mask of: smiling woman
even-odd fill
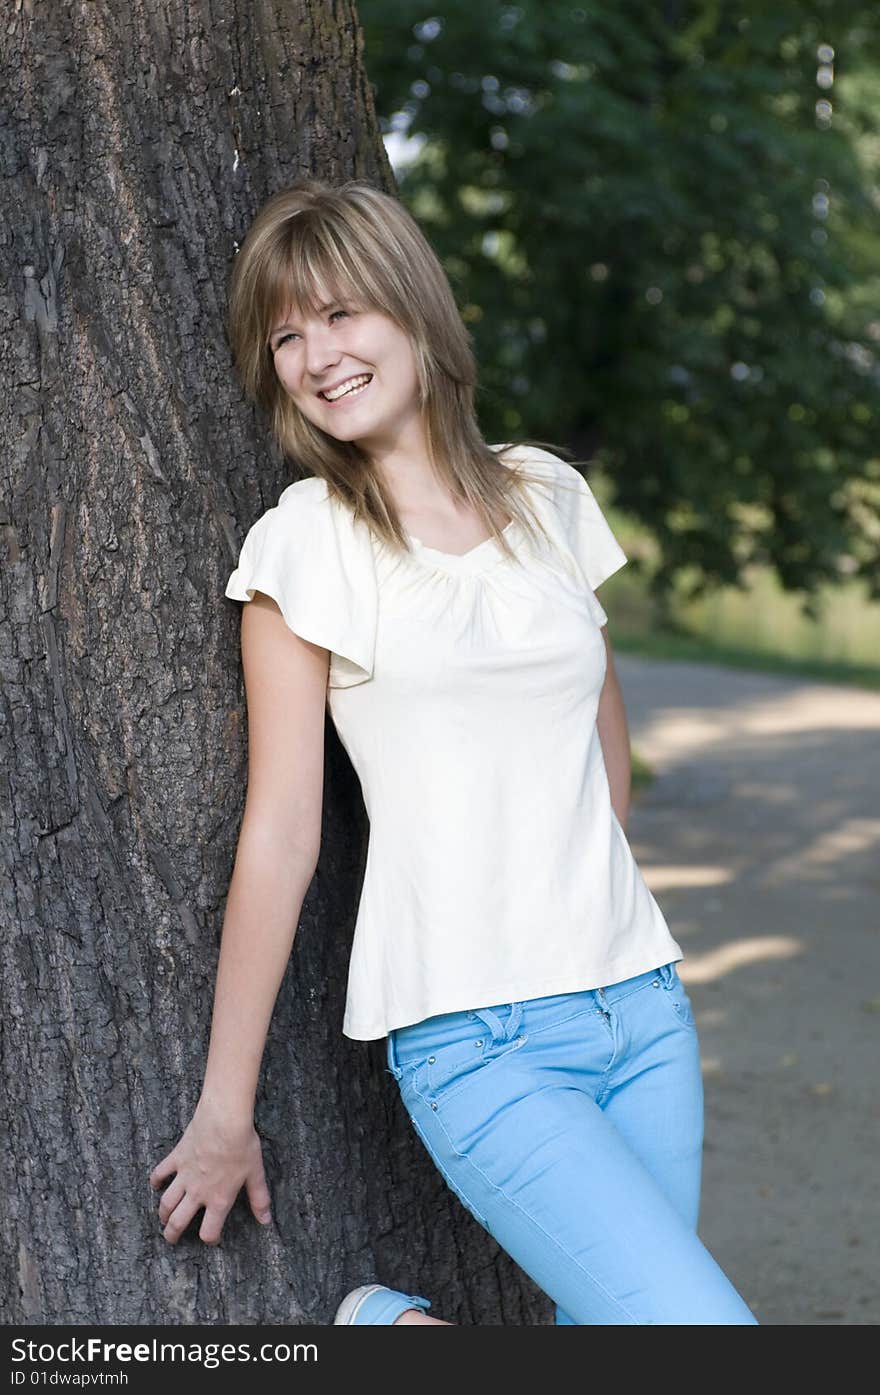
[[[230,289],[229,332],[239,372],[247,393],[269,411],[273,431],[282,450],[307,473],[326,479],[333,494],[390,544],[408,548],[407,522],[445,537],[459,529],[466,543],[477,535],[495,537],[504,550],[503,525],[513,516],[535,538],[542,529],[527,493],[529,464],[514,473],[503,468],[480,434],[473,414],[476,370],[471,341],[440,263],[410,214],[394,199],[357,180],[337,190],[309,179],[272,197],[260,210],[235,261]]]
[[[281,386],[306,419],[320,429],[327,425],[329,412],[333,414],[332,436],[338,441],[352,440],[372,458],[381,456],[408,428],[412,403],[418,391],[417,370],[409,336],[390,316],[376,309],[348,309],[339,307],[316,313],[287,314],[288,325],[294,319],[296,330],[285,328],[272,336],[275,372]],[[413,447],[416,443],[415,421],[408,430]],[[326,288],[321,284],[317,293],[326,295]]]
[[[245,386],[269,411],[279,445],[308,471],[249,527],[225,595],[245,604],[241,627],[249,732],[248,800],[227,904],[205,1089],[207,1100],[176,1149],[154,1171],[154,1183],[176,1173],[161,1206],[176,1237],[207,1198],[203,1239],[214,1240],[244,1178],[256,1209],[267,1195],[252,1128],[253,1100],[267,1025],[321,843],[325,710],[349,755],[370,814],[369,847],[351,950],[342,1031],[355,1042],[386,1038],[386,1062],[419,1137],[453,1193],[555,1302],[557,1324],[738,1323],[756,1320],[696,1234],[702,1138],[702,1091],[697,1028],[674,964],[684,955],[638,868],[625,832],[630,768],[622,696],[611,676],[606,614],[594,591],[627,561],[586,480],[554,452],[531,443],[486,443],[475,419],[472,347],[438,257],[398,201],[356,180],[335,189],[310,181],[276,195],[258,214],[235,261],[229,331]],[[343,1296],[335,1323],[433,1323],[425,1297],[369,1282]]]
[[[339,401],[346,396],[356,395],[372,378],[372,373],[348,375],[316,391],[318,397],[331,403]],[[276,361],[276,373],[282,374],[277,354],[286,346],[304,338],[302,332],[289,328],[297,319],[295,312],[288,308],[284,322],[273,331],[270,337],[269,344]],[[356,311],[349,307],[334,307],[335,302],[329,302],[320,308],[315,318],[319,320],[326,314],[328,324],[332,326],[338,317],[350,318]]]

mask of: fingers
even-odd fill
[[[186,1191],[186,1187],[178,1174],[173,1182],[166,1188],[161,1197],[158,1212],[159,1221],[164,1226],[172,1213],[181,1201]]]
[[[149,1174],[150,1185],[154,1190],[167,1183],[159,1203],[158,1216],[164,1239],[175,1245],[191,1223],[196,1213],[204,1208],[204,1215],[198,1237],[206,1244],[219,1245],[226,1218],[243,1183],[246,1187],[250,1207],[256,1219],[265,1226],[271,1223],[271,1198],[266,1180],[261,1150],[255,1134],[245,1148],[242,1144],[231,1145],[224,1137],[217,1142],[208,1128],[206,1149],[199,1151],[205,1139],[185,1137]]]
[[[271,1199],[266,1180],[261,1156],[248,1175],[245,1182],[248,1199],[253,1214],[260,1223],[266,1225],[271,1222]]]
[[[187,1196],[186,1186],[178,1175],[162,1195],[158,1211],[158,1216],[165,1240],[174,1245],[186,1229],[197,1211],[205,1207],[205,1216],[199,1232],[200,1238],[206,1243],[219,1244],[224,1221],[230,1207],[213,1204]]]
[[[166,1178],[177,1170],[177,1165],[175,1160],[176,1148],[156,1165],[149,1175],[149,1184],[154,1189],[161,1185]]]
[[[168,1243],[176,1244],[180,1237],[187,1228],[198,1210],[204,1204],[185,1196],[176,1206],[163,1230],[163,1236]]]
[[[205,1215],[199,1231],[199,1237],[205,1243],[211,1245],[219,1244],[224,1223],[231,1206],[222,1206],[214,1205],[206,1207]]]

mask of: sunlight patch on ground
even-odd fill
[[[774,885],[801,879],[805,876],[824,874],[846,857],[880,846],[880,819],[862,818],[855,817],[845,821],[838,827],[821,831],[808,843],[802,844],[789,856],[774,859],[767,869],[764,879],[765,884]]]
[[[639,865],[646,881],[654,894],[672,891],[726,885],[734,880],[734,871],[727,867],[704,865],[674,865],[652,866],[640,860]]]
[[[777,935],[736,940],[706,952],[689,951],[679,970],[681,979],[686,986],[716,981],[736,970],[757,963],[793,959],[804,952],[803,942],[793,936]]]

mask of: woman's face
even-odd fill
[[[345,298],[333,301],[322,287],[317,301],[323,308],[318,315],[304,314],[291,307],[274,325],[269,341],[277,375],[283,387],[308,420],[335,439],[357,442],[368,452],[391,449],[419,416],[416,360],[408,335],[395,321],[380,311],[364,308]]]

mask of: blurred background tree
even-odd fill
[[[434,13],[410,0],[360,0],[367,69],[401,197],[421,221],[443,259],[474,340],[481,371],[480,416],[488,440],[528,435],[564,443],[612,479],[614,504],[646,526],[655,546],[630,551],[633,573],[641,569],[658,611],[666,615],[674,582],[682,598],[699,598],[725,585],[743,588],[748,568],[772,568],[783,591],[797,591],[806,617],[820,615],[819,588],[852,577],[864,581],[864,597],[880,599],[880,465],[875,438],[880,402],[878,278],[878,11],[868,4],[823,0],[723,6],[716,0],[626,4],[475,3],[448,0]]]

